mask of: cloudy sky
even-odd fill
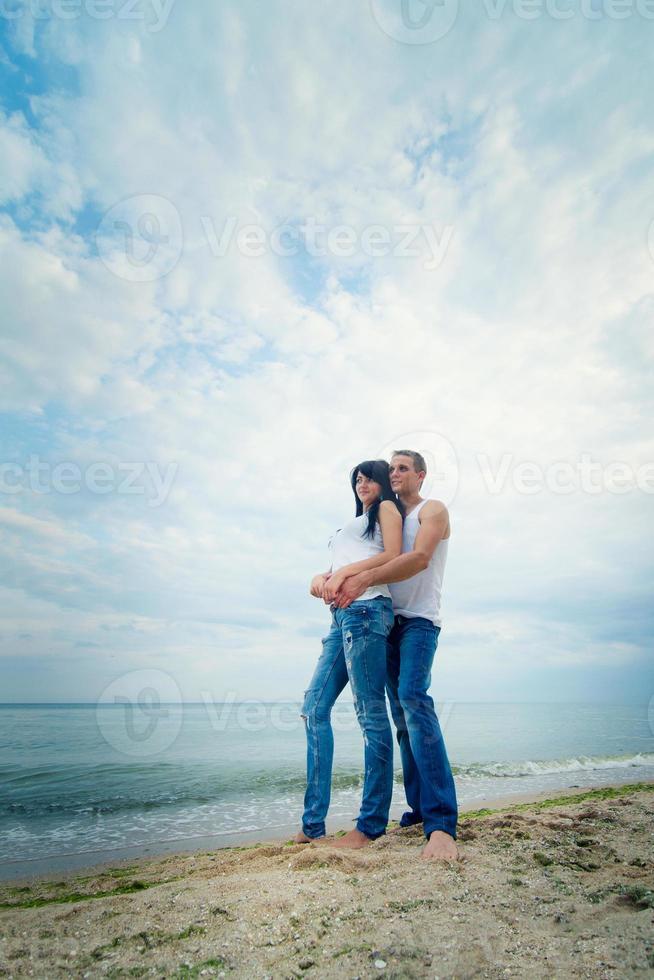
[[[0,289],[2,305],[0,404],[2,411],[0,701],[95,701],[119,678],[148,678],[165,699],[301,697],[329,622],[327,609],[307,594],[309,576],[327,566],[327,538],[353,511],[347,473],[356,462],[405,446],[424,450],[430,462],[429,494],[447,501],[453,524],[434,686],[435,700],[568,700],[648,703],[652,693],[652,601],[654,218],[652,71],[653,9],[644,2],[487,0],[473,4],[335,0],[325,7],[295,0],[138,0],[6,0],[0,20]]]

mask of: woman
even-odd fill
[[[393,780],[393,744],[385,697],[387,638],[393,624],[392,602],[387,586],[372,586],[346,609],[337,608],[333,602],[344,580],[360,571],[385,564],[401,553],[403,508],[391,489],[386,460],[363,461],[352,472],[351,481],[356,503],[356,516],[334,535],[330,543],[332,558],[331,571],[314,576],[310,589],[311,594],[331,604],[332,622],[302,708],[307,738],[307,785],[301,832],[294,838],[299,844],[325,837],[325,820],[330,801],[333,752],[333,735],[330,718],[332,707],[349,680],[351,685],[357,718],[364,736],[365,748],[365,772],[361,807],[355,828],[335,842],[336,847],[361,847],[385,833],[391,801]]]

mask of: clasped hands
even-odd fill
[[[333,605],[339,608],[346,608],[366,590],[368,584],[363,580],[364,572],[348,576],[344,576],[338,572],[332,573],[318,574],[311,580],[310,594],[317,598],[321,598],[328,605]]]

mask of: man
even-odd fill
[[[427,843],[423,851],[424,859],[457,860],[456,834],[457,812],[456,791],[440,727],[428,689],[431,682],[431,670],[441,628],[440,605],[443,576],[451,530],[448,511],[443,502],[421,498],[420,490],[426,475],[426,464],[422,454],[409,450],[394,451],[390,465],[391,486],[406,508],[402,554],[379,568],[365,571],[346,579],[336,598],[337,606],[346,607],[372,585],[389,584],[396,619],[389,640],[387,689],[401,754],[406,796],[410,809],[401,817],[401,827],[423,822]]]

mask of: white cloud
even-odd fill
[[[34,139],[24,117],[20,113],[6,114],[0,111],[0,183],[1,203],[21,198],[48,168],[48,162],[43,152]]]
[[[170,494],[158,509],[136,494],[20,496],[14,522],[32,520],[31,530],[65,526],[78,545],[64,559],[43,533],[40,550],[10,538],[4,554],[14,565],[13,587],[64,611],[67,637],[48,648],[63,661],[76,642],[94,643],[123,666],[161,650],[197,689],[219,660],[221,689],[279,672],[278,693],[310,671],[325,613],[305,595],[308,576],[324,563],[326,538],[351,510],[348,468],[407,432],[430,430],[447,436],[460,458],[460,490],[452,505],[454,534],[447,582],[452,648],[478,676],[491,675],[497,663],[525,665],[533,648],[553,668],[645,660],[645,638],[598,639],[613,599],[625,608],[651,579],[651,562],[638,546],[648,518],[646,494],[521,494],[511,485],[493,495],[483,482],[477,456],[547,465],[591,453],[605,465],[619,459],[635,467],[654,458],[651,430],[650,330],[654,260],[647,250],[647,162],[654,141],[648,104],[632,84],[646,51],[628,54],[604,25],[469,21],[466,14],[439,45],[409,50],[383,36],[366,11],[337,3],[324,18],[299,3],[286,11],[206,4],[191,16],[178,4],[158,35],[118,22],[52,23],[34,42],[46,56],[77,67],[80,91],[57,90],[30,101],[41,127],[32,131],[18,113],[4,118],[8,185],[28,216],[41,207],[44,231],[28,231],[19,216],[0,223],[0,275],[5,304],[3,404],[17,419],[13,457],[20,460],[35,448],[23,425],[39,423],[39,451],[51,461],[155,461],[179,466]],[[453,228],[443,263],[428,271],[424,256],[304,256],[213,254],[207,225],[219,236],[229,215],[269,232],[283,221],[350,225],[359,235],[369,225]],[[85,202],[102,212],[130,195],[161,195],[181,216],[184,248],[173,271],[152,283],[128,282],[112,274],[94,252],[92,231],[74,233],[69,223]],[[151,623],[120,648],[105,643],[103,618]],[[628,630],[645,627],[640,605]]]

